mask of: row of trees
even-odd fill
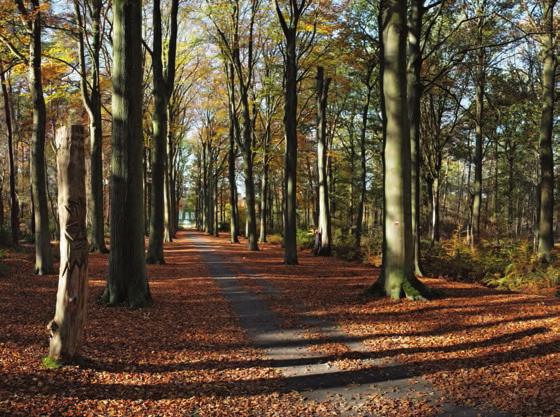
[[[144,306],[150,299],[144,263],[164,263],[163,242],[173,239],[184,212],[193,212],[197,226],[212,234],[227,228],[234,243],[244,228],[250,250],[257,250],[271,232],[282,234],[286,264],[296,264],[299,230],[313,226],[321,232],[323,255],[330,254],[334,246],[349,246],[357,253],[374,247],[383,252],[384,274],[377,288],[394,297],[428,295],[416,277],[421,274],[421,239],[427,237],[433,242],[456,231],[478,247],[483,239],[536,238],[539,256],[549,261],[554,238],[554,163],[553,122],[556,58],[555,0],[493,1],[358,0],[330,3],[307,0],[209,0],[201,5],[176,0],[130,1],[74,0],[71,7],[54,9],[38,0],[3,0],[0,11],[1,66],[4,119],[8,139],[2,149],[8,157],[10,216],[12,242],[18,244],[22,215],[34,235],[37,274],[52,273],[51,236],[57,228],[54,175],[54,128],[61,113],[81,113],[89,126],[88,216],[91,250],[105,251],[105,230],[109,224],[111,236],[110,272],[105,301]],[[25,195],[27,163],[32,193]],[[145,255],[144,234],[150,237]]]

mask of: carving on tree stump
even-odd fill
[[[84,153],[84,130],[82,126],[75,125],[59,128],[56,133],[58,178],[58,207],[60,223],[60,267],[55,316],[47,327],[50,335],[49,357],[57,361],[70,359],[76,356],[82,341],[87,305],[88,244],[86,226],[85,172]]]

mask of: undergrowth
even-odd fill
[[[557,287],[560,283],[560,261],[555,258],[549,265],[540,263],[529,242],[525,241],[503,241],[498,244],[485,241],[476,249],[471,248],[462,238],[455,236],[441,243],[431,244],[424,242],[422,253],[422,262],[423,272],[428,276],[442,276],[453,279],[470,282],[480,282],[499,289],[535,293],[540,293],[548,289]]]

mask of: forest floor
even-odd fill
[[[379,272],[368,266],[300,253],[300,266],[283,266],[280,246],[261,244],[261,252],[247,252],[245,244],[230,245],[225,237],[217,238],[194,232],[180,232],[177,240],[166,246],[166,266],[147,266],[154,306],[139,310],[98,305],[96,301],[102,291],[108,268],[106,255],[90,256],[90,295],[86,333],[81,363],[55,370],[42,369],[41,360],[48,348],[46,325],[54,313],[57,276],[34,277],[31,251],[9,252],[0,279],[0,416],[38,415],[239,416],[367,415],[380,416],[500,416],[505,415],[560,416],[560,299],[500,292],[480,286],[427,278],[427,284],[445,291],[445,298],[423,302],[366,299],[363,292]]]

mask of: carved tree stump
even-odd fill
[[[81,344],[86,315],[88,276],[88,246],[86,226],[85,167],[84,154],[84,127],[79,125],[59,128],[56,133],[58,178],[58,207],[60,223],[60,267],[55,316],[48,326],[50,333],[49,357],[57,361],[69,360],[76,356]]]

